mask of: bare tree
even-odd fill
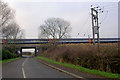
[[[65,19],[57,18],[50,18],[46,20],[45,23],[46,24],[40,25],[40,35],[47,37],[47,38],[51,38],[55,39],[56,38],[61,39],[62,38],[69,37],[69,33],[71,30],[70,23],[69,22],[64,20]]]
[[[14,15],[14,10],[13,10],[9,7],[7,3],[6,3],[1,0],[0,1],[0,27],[2,27],[9,23],[10,20],[13,19]]]
[[[23,32],[20,28],[19,25],[18,25],[14,22],[11,23],[6,26],[2,28],[2,35],[3,39],[19,39],[23,37]]]
[[[1,0],[0,1],[0,35],[3,35],[1,36],[0,37],[2,37],[4,39],[11,39],[22,38],[24,34],[23,30],[20,29],[19,25],[15,23],[14,18],[14,12],[15,14],[14,10],[9,7],[9,5]]]
[[[10,21],[14,18],[14,11],[9,7],[7,3],[6,3],[1,0],[0,1],[0,39],[2,39],[2,27],[5,27],[8,23],[9,25]]]

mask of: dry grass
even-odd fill
[[[98,49],[97,44],[95,47],[91,44],[87,44],[88,43],[84,44],[68,44],[58,45],[57,47],[53,47],[49,49],[42,54],[41,55],[45,57],[47,57],[60,62],[65,62],[77,65],[79,65],[86,68],[99,70],[107,72],[118,73],[120,73],[120,68],[119,70],[120,64],[120,55],[118,51],[119,50],[118,48],[118,44],[116,43],[107,43],[101,44],[99,50]]]

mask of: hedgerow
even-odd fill
[[[55,46],[53,50],[53,48],[50,48],[43,53],[40,53],[40,56],[43,56],[57,61],[65,63],[63,62],[65,62],[77,65],[79,65],[86,68],[90,69],[94,69],[102,71],[114,73],[119,73],[120,75],[120,57],[119,48],[117,43],[107,43],[105,44],[101,44],[99,49],[99,51],[97,46],[98,45],[94,46],[91,44],[68,44],[56,46],[56,49]]]

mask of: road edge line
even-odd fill
[[[40,62],[43,64],[54,69],[67,74],[75,78],[84,79],[86,79],[82,77],[77,75],[64,70],[51,65],[46,63]]]

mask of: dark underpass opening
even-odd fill
[[[37,56],[37,51],[36,47],[21,47],[20,52],[20,56],[23,57],[30,57]]]

